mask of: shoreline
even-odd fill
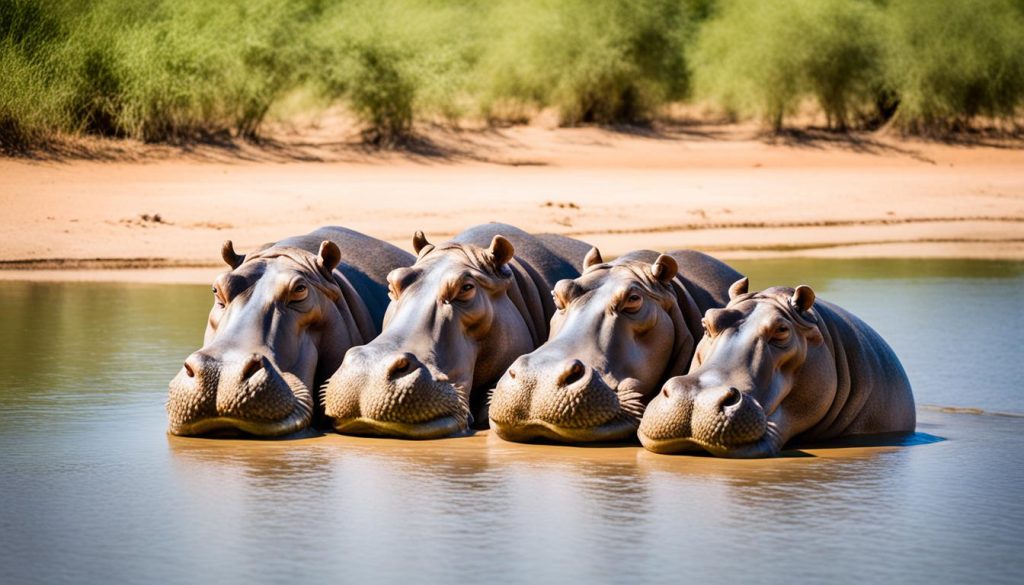
[[[431,241],[440,241],[471,225],[499,220],[535,233],[561,233],[597,245],[608,258],[642,247],[662,251],[689,247],[726,259],[787,258],[952,258],[1024,260],[1024,147],[1016,143],[947,144],[875,134],[797,139],[766,138],[749,125],[668,126],[651,133],[632,133],[594,127],[572,128],[516,127],[455,133],[437,130],[429,137],[437,153],[374,152],[329,138],[331,128],[321,128],[318,135],[289,134],[267,146],[245,145],[233,150],[200,145],[191,150],[118,142],[95,148],[120,149],[112,156],[58,159],[0,159],[0,280],[102,280],[207,282],[220,269],[219,250],[223,240],[232,239],[239,252],[324,225],[343,225],[409,249],[412,232],[423,229]]]

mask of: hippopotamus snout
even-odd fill
[[[465,431],[470,424],[468,402],[445,376],[433,373],[422,360],[412,353],[370,346],[358,346],[347,353],[341,367],[329,381],[325,393],[325,412],[338,432],[346,434],[393,436],[408,438],[437,438]]]
[[[492,426],[497,434],[506,440],[525,441],[540,438],[578,442],[619,440],[631,437],[638,423],[637,417],[632,417],[623,409],[616,391],[607,384],[600,372],[580,359],[549,359],[531,354],[519,358],[509,369],[499,382],[492,396],[489,414]]]
[[[251,353],[233,352],[222,355],[203,349],[190,355],[177,375],[170,383],[167,407],[170,420],[169,433],[181,435],[197,435],[224,429],[233,429],[265,436],[283,435],[296,431],[308,425],[312,415],[312,400],[305,386],[293,376],[280,373],[267,356],[258,352]]]
[[[660,393],[648,406],[638,430],[638,436],[645,447],[652,451],[663,453],[672,453],[689,450],[703,449],[715,453],[759,440],[767,430],[767,419],[763,408],[754,397],[727,383],[703,386],[697,376],[679,376],[668,381]]]

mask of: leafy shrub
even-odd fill
[[[755,3],[736,1],[724,2],[719,12],[705,24],[694,49],[692,67],[696,95],[720,105],[733,113],[760,116],[777,130],[782,128],[784,116],[793,112],[804,98],[813,98],[825,113],[831,127],[845,128],[854,114],[870,108],[884,87],[881,70],[882,42],[879,32],[879,10],[871,3],[855,0],[764,0]]]
[[[471,9],[474,3],[382,0],[355,0],[337,6],[326,12],[322,25],[316,32],[317,62],[322,65],[313,75],[328,98],[343,99],[367,126],[364,134],[368,142],[385,147],[401,144],[411,138],[414,118],[437,114],[455,118],[458,114],[458,99],[466,84],[466,77],[474,59]]]
[[[486,25],[488,42],[479,66],[484,113],[491,113],[495,104],[510,100],[557,107],[563,124],[635,122],[648,120],[664,102],[682,97],[686,86],[684,51],[687,21],[682,4],[671,0],[628,1],[624,0],[512,0],[501,3],[493,10]]]
[[[925,132],[948,131],[968,127],[975,116],[1013,117],[1024,99],[1024,14],[1009,0],[947,0],[938,3],[927,0],[894,0],[887,10],[888,36],[886,67],[889,80],[899,95],[900,103],[896,119],[903,129]]]

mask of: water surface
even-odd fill
[[[287,442],[168,438],[163,409],[167,382],[199,342],[210,299],[207,286],[0,283],[0,583],[389,582],[568,582],[675,583],[705,580],[766,583],[809,582],[1018,583],[1024,561],[1024,417],[972,415],[920,409],[918,434],[901,443],[807,449],[768,461],[732,461],[690,456],[658,456],[629,445],[598,448],[510,444],[488,434],[426,443],[325,435]],[[889,340],[903,360],[919,403],[1023,414],[1024,263],[792,260],[735,263],[757,286],[805,283],[869,321]]]

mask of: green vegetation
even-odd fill
[[[804,100],[812,97],[826,116],[830,127],[846,129],[852,116],[863,116],[875,102],[875,97],[882,88],[880,12],[873,4],[848,0],[762,0],[755,3],[739,1],[724,2],[719,15],[706,24],[695,47],[693,61],[696,95],[722,106],[733,114],[760,115],[777,130],[781,129],[784,116],[795,111]]]
[[[950,132],[970,127],[978,117],[1018,121],[1024,99],[1024,2],[1013,0],[445,0],[0,0],[0,150],[15,151],[35,147],[59,135],[91,134],[169,142],[235,137],[257,139],[270,111],[296,94],[315,96],[319,104],[343,104],[364,123],[367,142],[387,147],[401,144],[411,136],[416,120],[456,121],[466,117],[516,123],[545,108],[554,108],[563,124],[647,123],[672,102],[696,101],[738,116],[756,116],[778,130],[790,114],[813,106],[833,129],[874,127],[891,119],[908,132]]]
[[[483,111],[490,117],[495,116],[495,105],[508,101],[540,107],[554,106],[564,124],[593,123],[642,122],[650,119],[664,102],[681,98],[686,87],[684,47],[687,30],[683,4],[675,0],[651,0],[640,2],[616,0],[514,0],[498,4],[486,23],[488,44],[483,46],[480,68]]]
[[[942,132],[970,127],[973,118],[980,115],[999,118],[1013,118],[1024,101],[1024,2],[1007,0],[963,0],[936,2],[925,0],[901,0],[893,3],[888,12],[887,82],[897,91],[901,101],[896,120],[905,129],[917,132]]]

